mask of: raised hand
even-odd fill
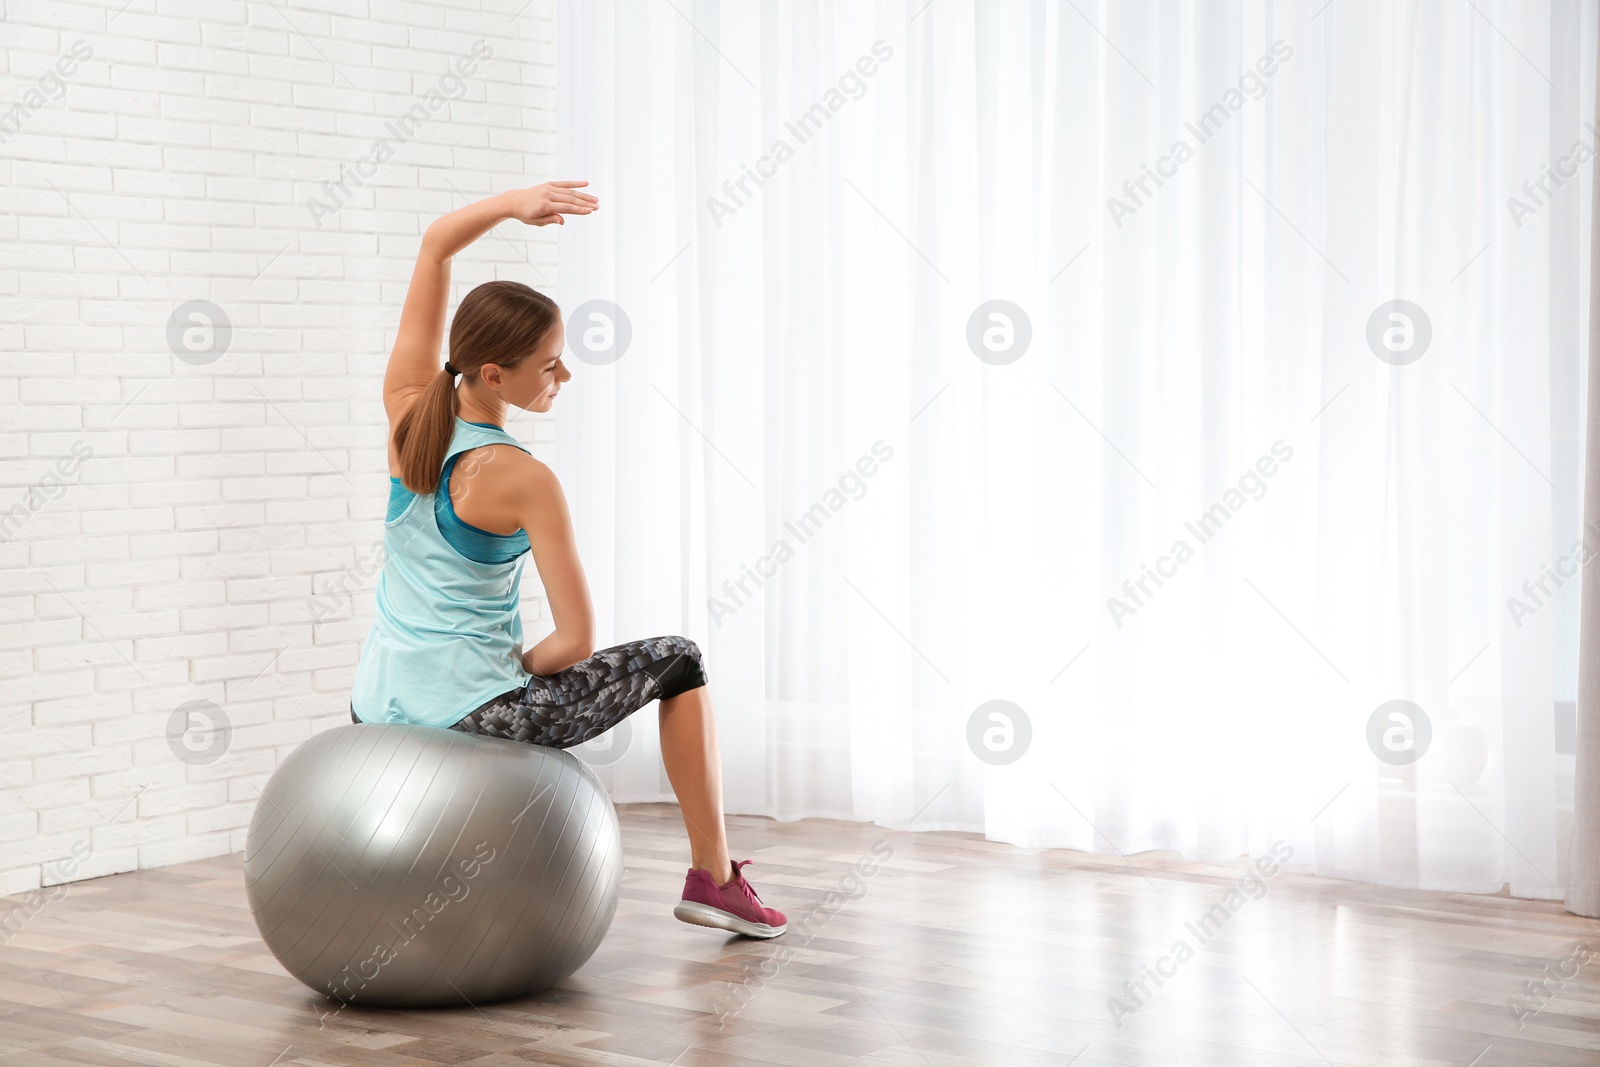
[[[598,199],[589,193],[575,191],[587,185],[587,181],[552,181],[525,189],[508,191],[504,196],[509,216],[531,225],[564,224],[563,214],[587,214],[598,209]]]

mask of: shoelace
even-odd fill
[[[735,876],[734,882],[738,885],[748,901],[760,907],[765,907],[751,885],[744,878],[741,868],[753,861],[735,861],[733,865]]]

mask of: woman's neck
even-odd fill
[[[469,387],[461,386],[457,388],[458,417],[466,421],[491,424],[500,427],[504,426],[506,405],[501,401],[493,401],[488,404],[482,402]]]

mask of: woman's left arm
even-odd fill
[[[562,213],[586,214],[596,209],[599,200],[590,194],[575,191],[587,181],[553,181],[526,189],[509,191],[468,205],[435,220],[425,232],[403,308],[396,339],[385,374],[382,397],[392,423],[409,405],[409,400],[428,386],[439,375],[452,257],[503,220],[514,218],[531,225],[564,224]]]

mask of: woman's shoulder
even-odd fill
[[[457,515],[484,528],[499,531],[513,526],[525,530],[533,516],[563,512],[564,496],[554,471],[531,453],[504,442],[491,442],[483,448],[464,453],[450,478],[451,493]]]
[[[502,490],[508,494],[543,490],[560,485],[556,475],[550,466],[534,456],[527,446],[512,441],[490,439],[474,445],[457,453],[456,472],[465,475],[493,490]]]

